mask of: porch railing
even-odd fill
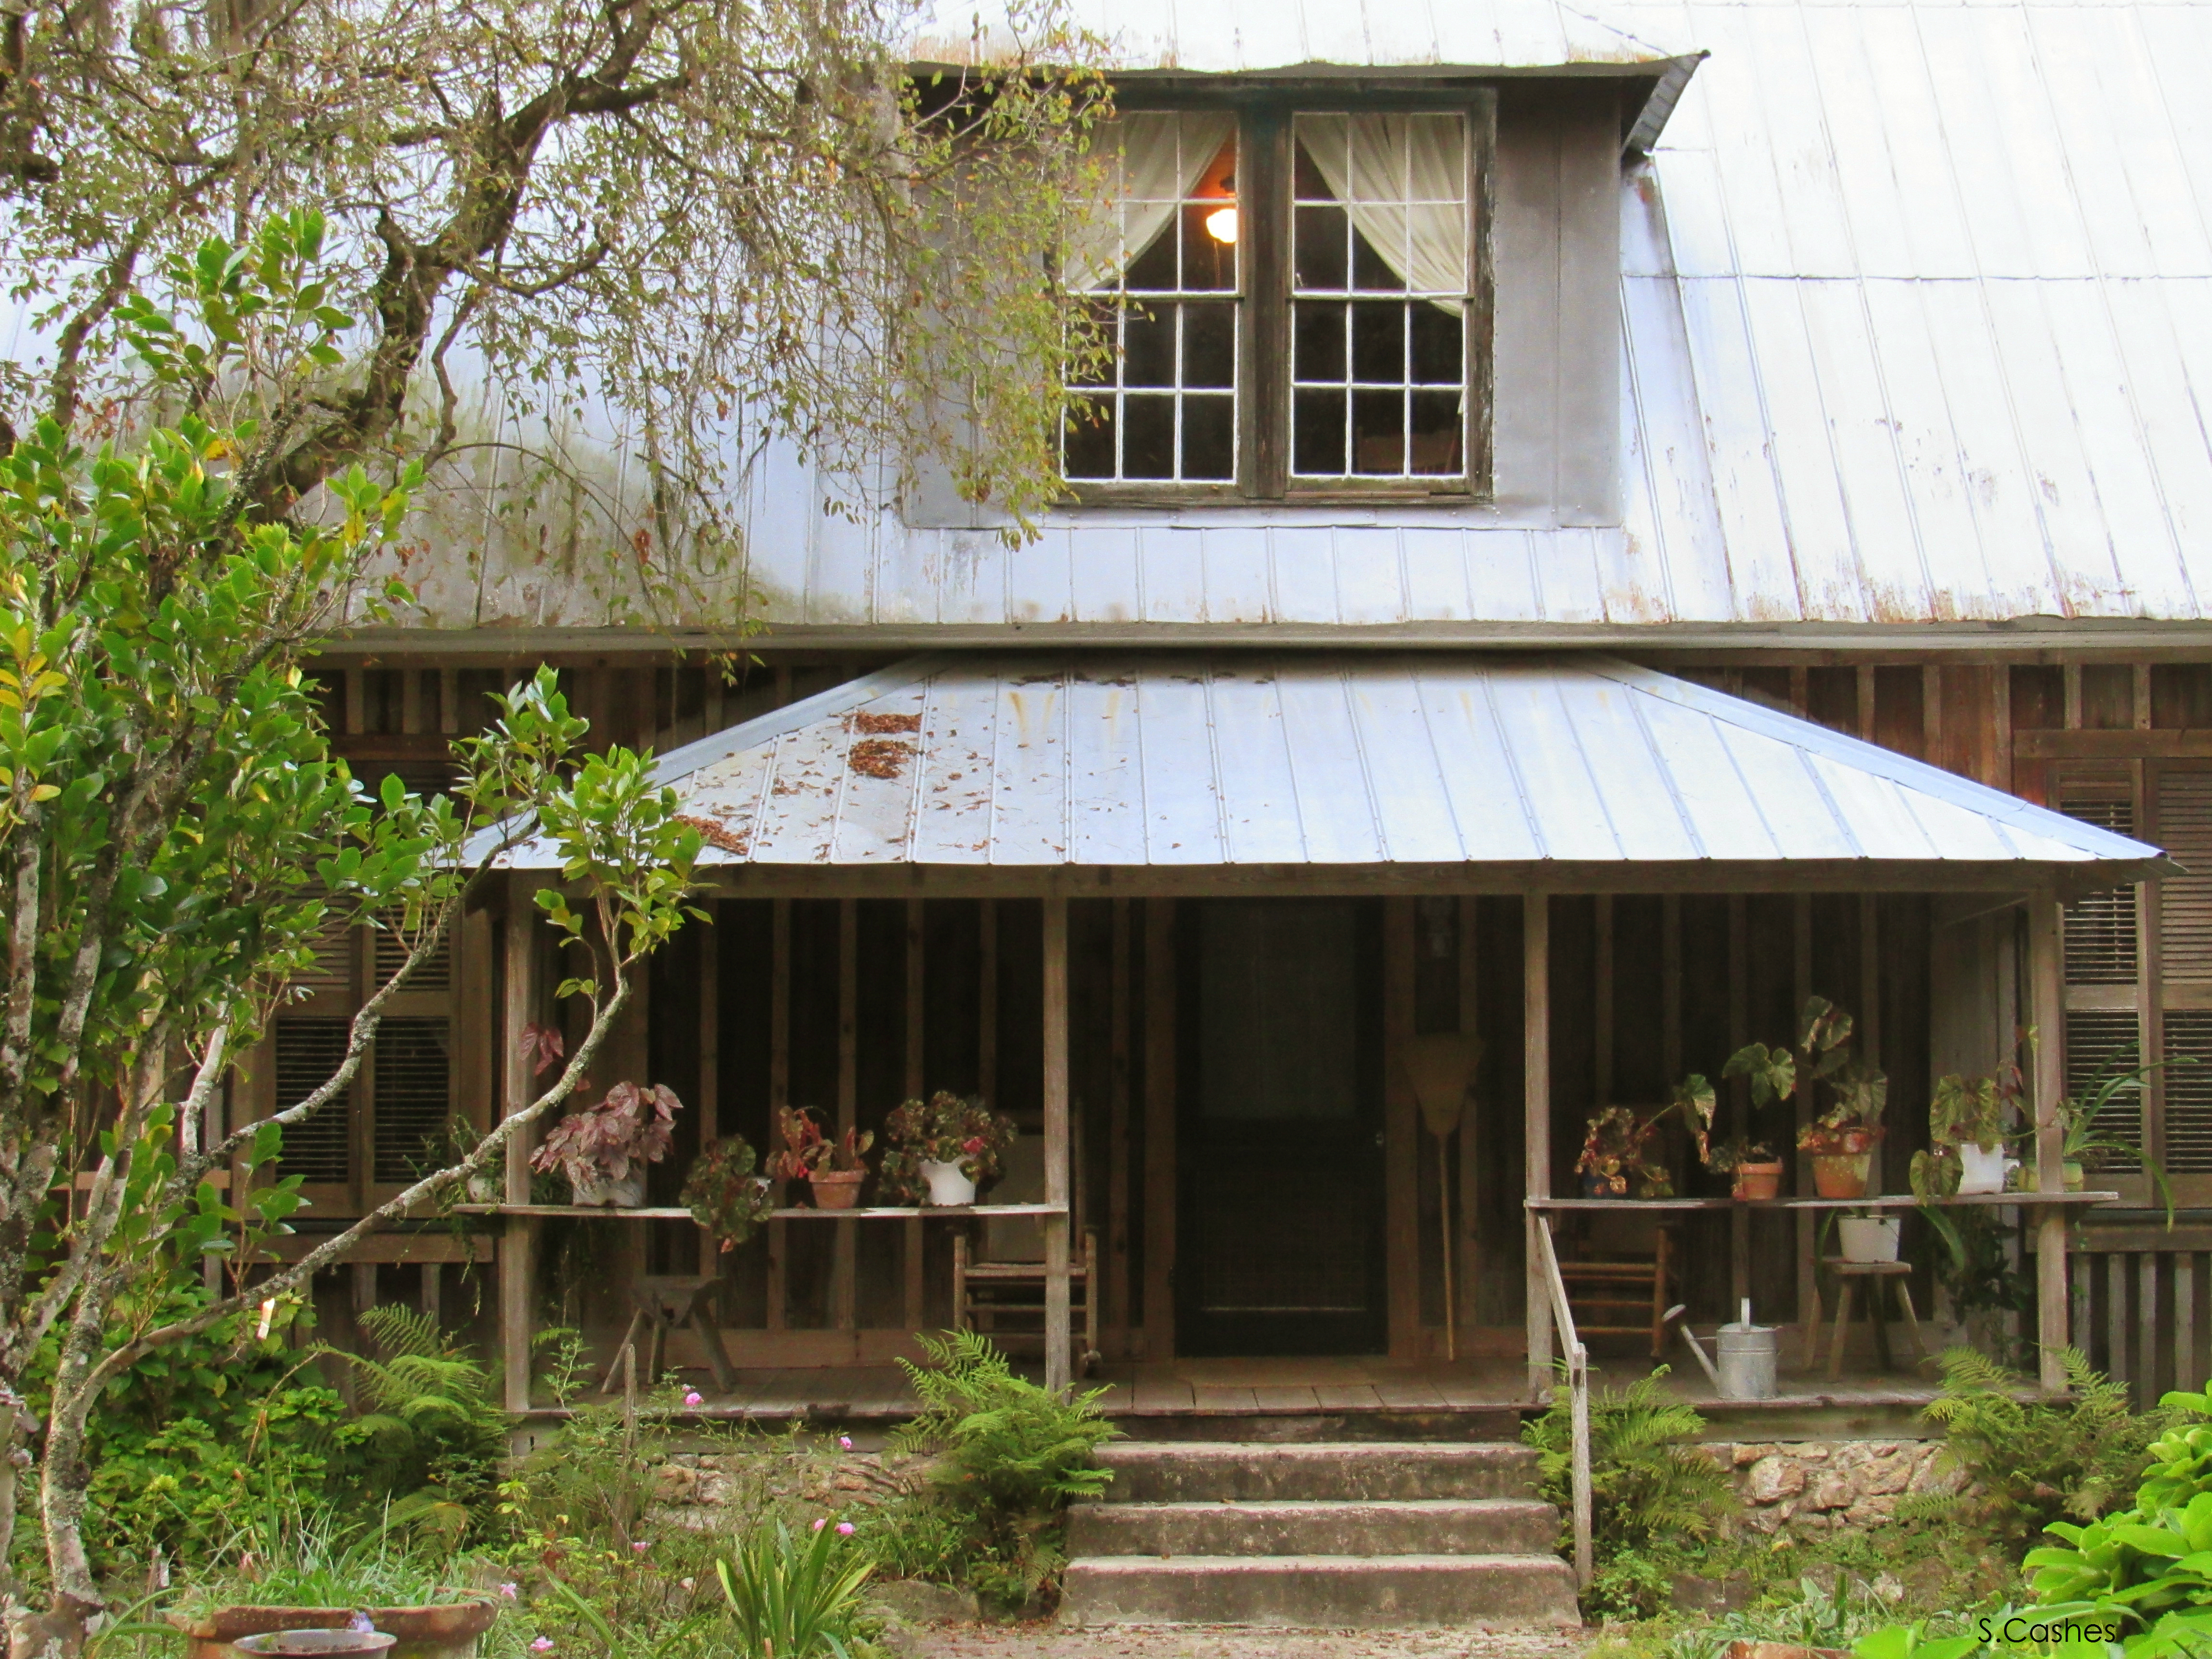
[[[1575,1570],[1578,1584],[1587,1588],[1594,1572],[1592,1531],[1592,1480],[1590,1458],[1588,1350],[1578,1336],[1557,1258],[1550,1216],[1539,1214],[1534,1232],[1541,1260],[1554,1322],[1566,1368],[1571,1407],[1571,1499]]]

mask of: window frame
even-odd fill
[[[1267,503],[1485,503],[1492,498],[1494,286],[1492,248],[1497,95],[1492,84],[1454,82],[1423,88],[1353,80],[1311,80],[1223,91],[1125,83],[1115,88],[1116,109],[1128,113],[1228,109],[1237,116],[1238,285],[1232,296],[1237,308],[1237,476],[1231,482],[1185,483],[1164,480],[1063,481],[1063,504],[1076,507],[1173,507]],[[1381,112],[1462,112],[1468,121],[1468,293],[1463,334],[1465,360],[1464,472],[1457,477],[1298,477],[1290,472],[1291,423],[1292,117],[1297,113]]]

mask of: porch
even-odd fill
[[[1619,663],[1363,658],[1333,663],[1020,660],[902,665],[669,755],[662,769],[710,845],[712,927],[689,929],[660,960],[607,1073],[669,1083],[684,1100],[676,1157],[652,1172],[651,1209],[616,1217],[538,1201],[520,1146],[497,1206],[497,1334],[512,1408],[532,1410],[532,1338],[552,1323],[582,1328],[604,1365],[627,1326],[639,1274],[708,1274],[725,1353],[742,1378],[720,1408],[764,1416],[902,1397],[877,1385],[920,1331],[948,1325],[951,1241],[1042,1264],[1046,1379],[1071,1376],[1069,1261],[1095,1236],[1100,1364],[1128,1411],[1202,1412],[1200,1392],[1350,1389],[1432,1391],[1453,1411],[1528,1403],[1550,1384],[1557,1325],[1536,1231],[1553,1192],[1568,1189],[1583,1119],[1604,1104],[1648,1103],[1748,1040],[1785,1040],[1807,996],[1823,994],[1857,1012],[1864,1050],[1892,1074],[1888,1186],[1923,1139],[1929,1078],[1994,1066],[2019,1024],[2054,1029],[2061,896],[2158,873],[2155,851],[1791,717]],[[1022,1127],[1021,1158],[993,1204],[957,1214],[821,1215],[784,1196],[765,1240],[725,1256],[672,1204],[690,1154],[732,1129],[763,1145],[775,1105],[815,1104],[836,1127],[874,1127],[896,1100],[940,1088],[982,1094]],[[1736,1206],[1679,1143],[1668,1150],[1684,1206],[1626,1206],[1626,1223],[1676,1228],[1677,1299],[1709,1327],[1748,1295],[1764,1320],[1814,1317],[1818,1224],[1809,1210]],[[521,1029],[561,1017],[528,894],[544,855],[525,848],[506,908],[482,927],[502,1015],[494,1098],[526,1103]],[[1404,1059],[1413,1038],[1448,1031],[1474,1037],[1480,1055],[1449,1132],[1427,1131]],[[2065,1331],[2063,1199],[2054,1192],[2002,1206],[2038,1232],[2042,1339]],[[1921,1394],[1926,1378],[1863,1376],[1831,1388],[1824,1373],[1799,1401]],[[2035,1089],[2046,1129],[2061,1087],[2056,1043],[2045,1045]],[[1723,1129],[1753,1127],[1741,1093],[1725,1103]],[[1932,1312],[1923,1249],[1915,1291]]]

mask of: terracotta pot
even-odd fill
[[[855,1207],[867,1172],[864,1170],[818,1171],[809,1176],[816,1208],[824,1210],[847,1210]]]
[[[928,1204],[933,1206],[955,1207],[972,1205],[976,1200],[976,1184],[965,1174],[959,1161],[943,1162],[924,1159],[920,1161],[920,1168],[928,1185]]]
[[[1737,1168],[1731,1196],[1738,1201],[1753,1201],[1772,1200],[1778,1196],[1784,1166],[1779,1158],[1767,1163],[1741,1164]]]
[[[365,1609],[376,1630],[398,1638],[388,1659],[466,1659],[497,1617],[498,1607],[490,1598],[474,1598],[448,1604]],[[344,1630],[355,1609],[343,1608],[233,1605],[192,1615],[172,1612],[167,1620],[188,1637],[186,1659],[239,1659],[232,1644],[242,1638],[273,1632],[299,1630]]]
[[[1855,1199],[1865,1196],[1870,1163],[1870,1153],[1861,1152],[1814,1155],[1812,1161],[1815,1189],[1820,1197],[1833,1199]]]

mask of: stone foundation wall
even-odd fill
[[[1705,1449],[1729,1470],[1744,1508],[1741,1523],[1753,1532],[1771,1534],[1786,1528],[1796,1533],[1823,1532],[1838,1527],[1879,1525],[1892,1518],[1900,1497],[1959,1492],[1965,1484],[1961,1473],[1946,1462],[1941,1441],[1837,1440],[1776,1443],[1723,1443]]]
[[[653,1470],[655,1521],[699,1528],[725,1524],[724,1512],[748,1513],[771,1501],[820,1505],[825,1511],[876,1504],[892,1495],[919,1491],[925,1458],[877,1451],[798,1449],[784,1452],[749,1449],[719,1453],[674,1451]]]

